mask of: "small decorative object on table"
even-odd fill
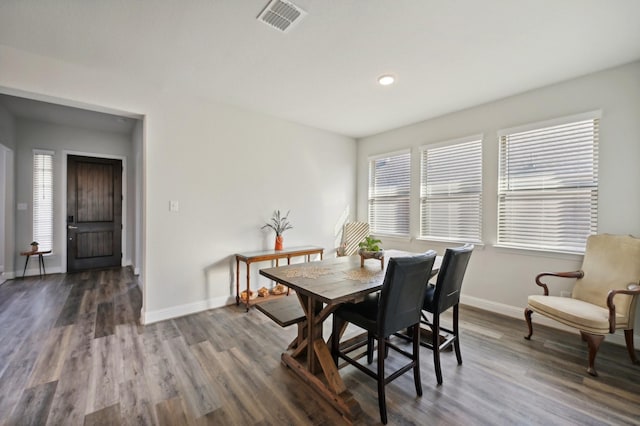
[[[32,241],[30,244],[32,253],[33,252],[37,252],[39,248],[39,243],[36,241]]]
[[[376,259],[380,260],[382,269],[384,266],[384,251],[380,245],[382,241],[373,237],[367,236],[363,242],[359,243],[359,250],[358,252],[361,258],[361,267],[364,267],[364,259]]]
[[[282,233],[287,230],[294,227],[289,223],[288,219],[289,211],[283,216],[281,215],[280,210],[276,210],[273,215],[271,221],[266,223],[261,229],[270,228],[274,230],[276,234],[275,245],[275,250],[283,250],[283,238]]]
[[[258,291],[258,296],[261,297],[268,297],[269,295],[269,290],[265,287],[261,287]]]

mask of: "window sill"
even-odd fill
[[[569,260],[579,260],[585,255],[583,253],[564,251],[556,251],[540,249],[528,248],[494,244],[493,247],[499,251],[514,253],[531,256]]]

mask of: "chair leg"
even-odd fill
[[[414,366],[413,370],[416,392],[418,396],[422,396],[423,392],[422,391],[419,353],[420,355],[420,333],[419,326],[415,325],[417,326],[412,327],[413,353]]]
[[[459,339],[460,341],[459,334],[458,322],[459,312],[459,306],[457,303],[453,308],[453,330],[455,339],[454,342],[454,347],[458,365],[462,365],[462,360]]]
[[[377,373],[378,395],[380,416],[382,424],[387,424],[386,396],[385,395],[385,349],[386,345],[384,337],[379,336],[378,342],[377,363]]]
[[[439,328],[439,314],[434,313],[431,326],[432,332],[432,342],[433,352],[434,364],[437,380],[438,385],[441,385],[443,381],[442,376],[440,360],[440,351]]]
[[[596,355],[600,345],[604,339],[604,335],[596,335],[588,333],[581,331],[581,336],[583,341],[587,342],[589,350],[588,361],[589,362],[587,372],[592,376],[598,376],[597,372],[595,369],[595,361]]]
[[[625,340],[628,352],[631,360],[633,364],[640,364],[640,362],[637,358],[635,352],[633,334],[633,329],[628,329],[630,330],[624,330],[625,336]]]
[[[368,331],[367,338],[367,364],[371,364],[373,360],[374,342],[374,337],[373,333],[369,332]]]
[[[525,318],[528,328],[529,333],[525,338],[525,339],[530,340],[531,337],[533,333],[532,322],[531,317],[533,313],[533,311],[527,307],[526,309],[525,307],[524,314]]]

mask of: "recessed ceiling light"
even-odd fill
[[[393,75],[387,74],[379,77],[378,78],[378,82],[380,85],[387,86],[392,84],[395,82],[395,78]]]

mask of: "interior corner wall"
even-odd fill
[[[367,208],[368,156],[401,149],[412,148],[412,183],[411,240],[386,239],[386,245],[416,251],[437,248],[441,254],[446,244],[417,240],[419,229],[419,147],[477,134],[483,134],[483,234],[484,246],[477,247],[472,257],[463,288],[463,301],[484,308],[521,318],[529,294],[537,294],[541,292],[534,282],[535,274],[544,271],[569,271],[578,269],[581,263],[581,256],[577,256],[508,249],[495,248],[497,229],[498,145],[497,132],[502,129],[601,109],[599,155],[598,232],[640,235],[640,191],[636,190],[640,178],[640,169],[637,165],[640,152],[640,61],[556,84],[358,140],[357,212],[360,220],[366,220]],[[571,287],[570,279],[552,284],[550,290],[556,295]],[[635,330],[640,330],[640,315],[637,315]]]
[[[16,246],[26,249],[32,238],[32,169],[33,149],[40,149],[54,151],[54,230],[53,253],[45,258],[48,273],[67,271],[62,253],[66,253],[66,234],[62,235],[57,231],[64,228],[65,221],[63,215],[65,201],[63,183],[67,180],[64,176],[64,152],[69,151],[85,153],[89,156],[109,155],[127,158],[127,211],[122,214],[127,216],[128,222],[124,238],[129,249],[133,243],[132,230],[128,224],[133,220],[133,200],[131,195],[135,192],[134,179],[132,175],[131,142],[129,135],[85,129],[80,127],[66,126],[19,118],[16,122],[16,169],[16,203],[27,204],[27,210],[16,210]],[[31,262],[27,274],[37,274],[39,269]],[[17,268],[17,257],[12,265]]]

